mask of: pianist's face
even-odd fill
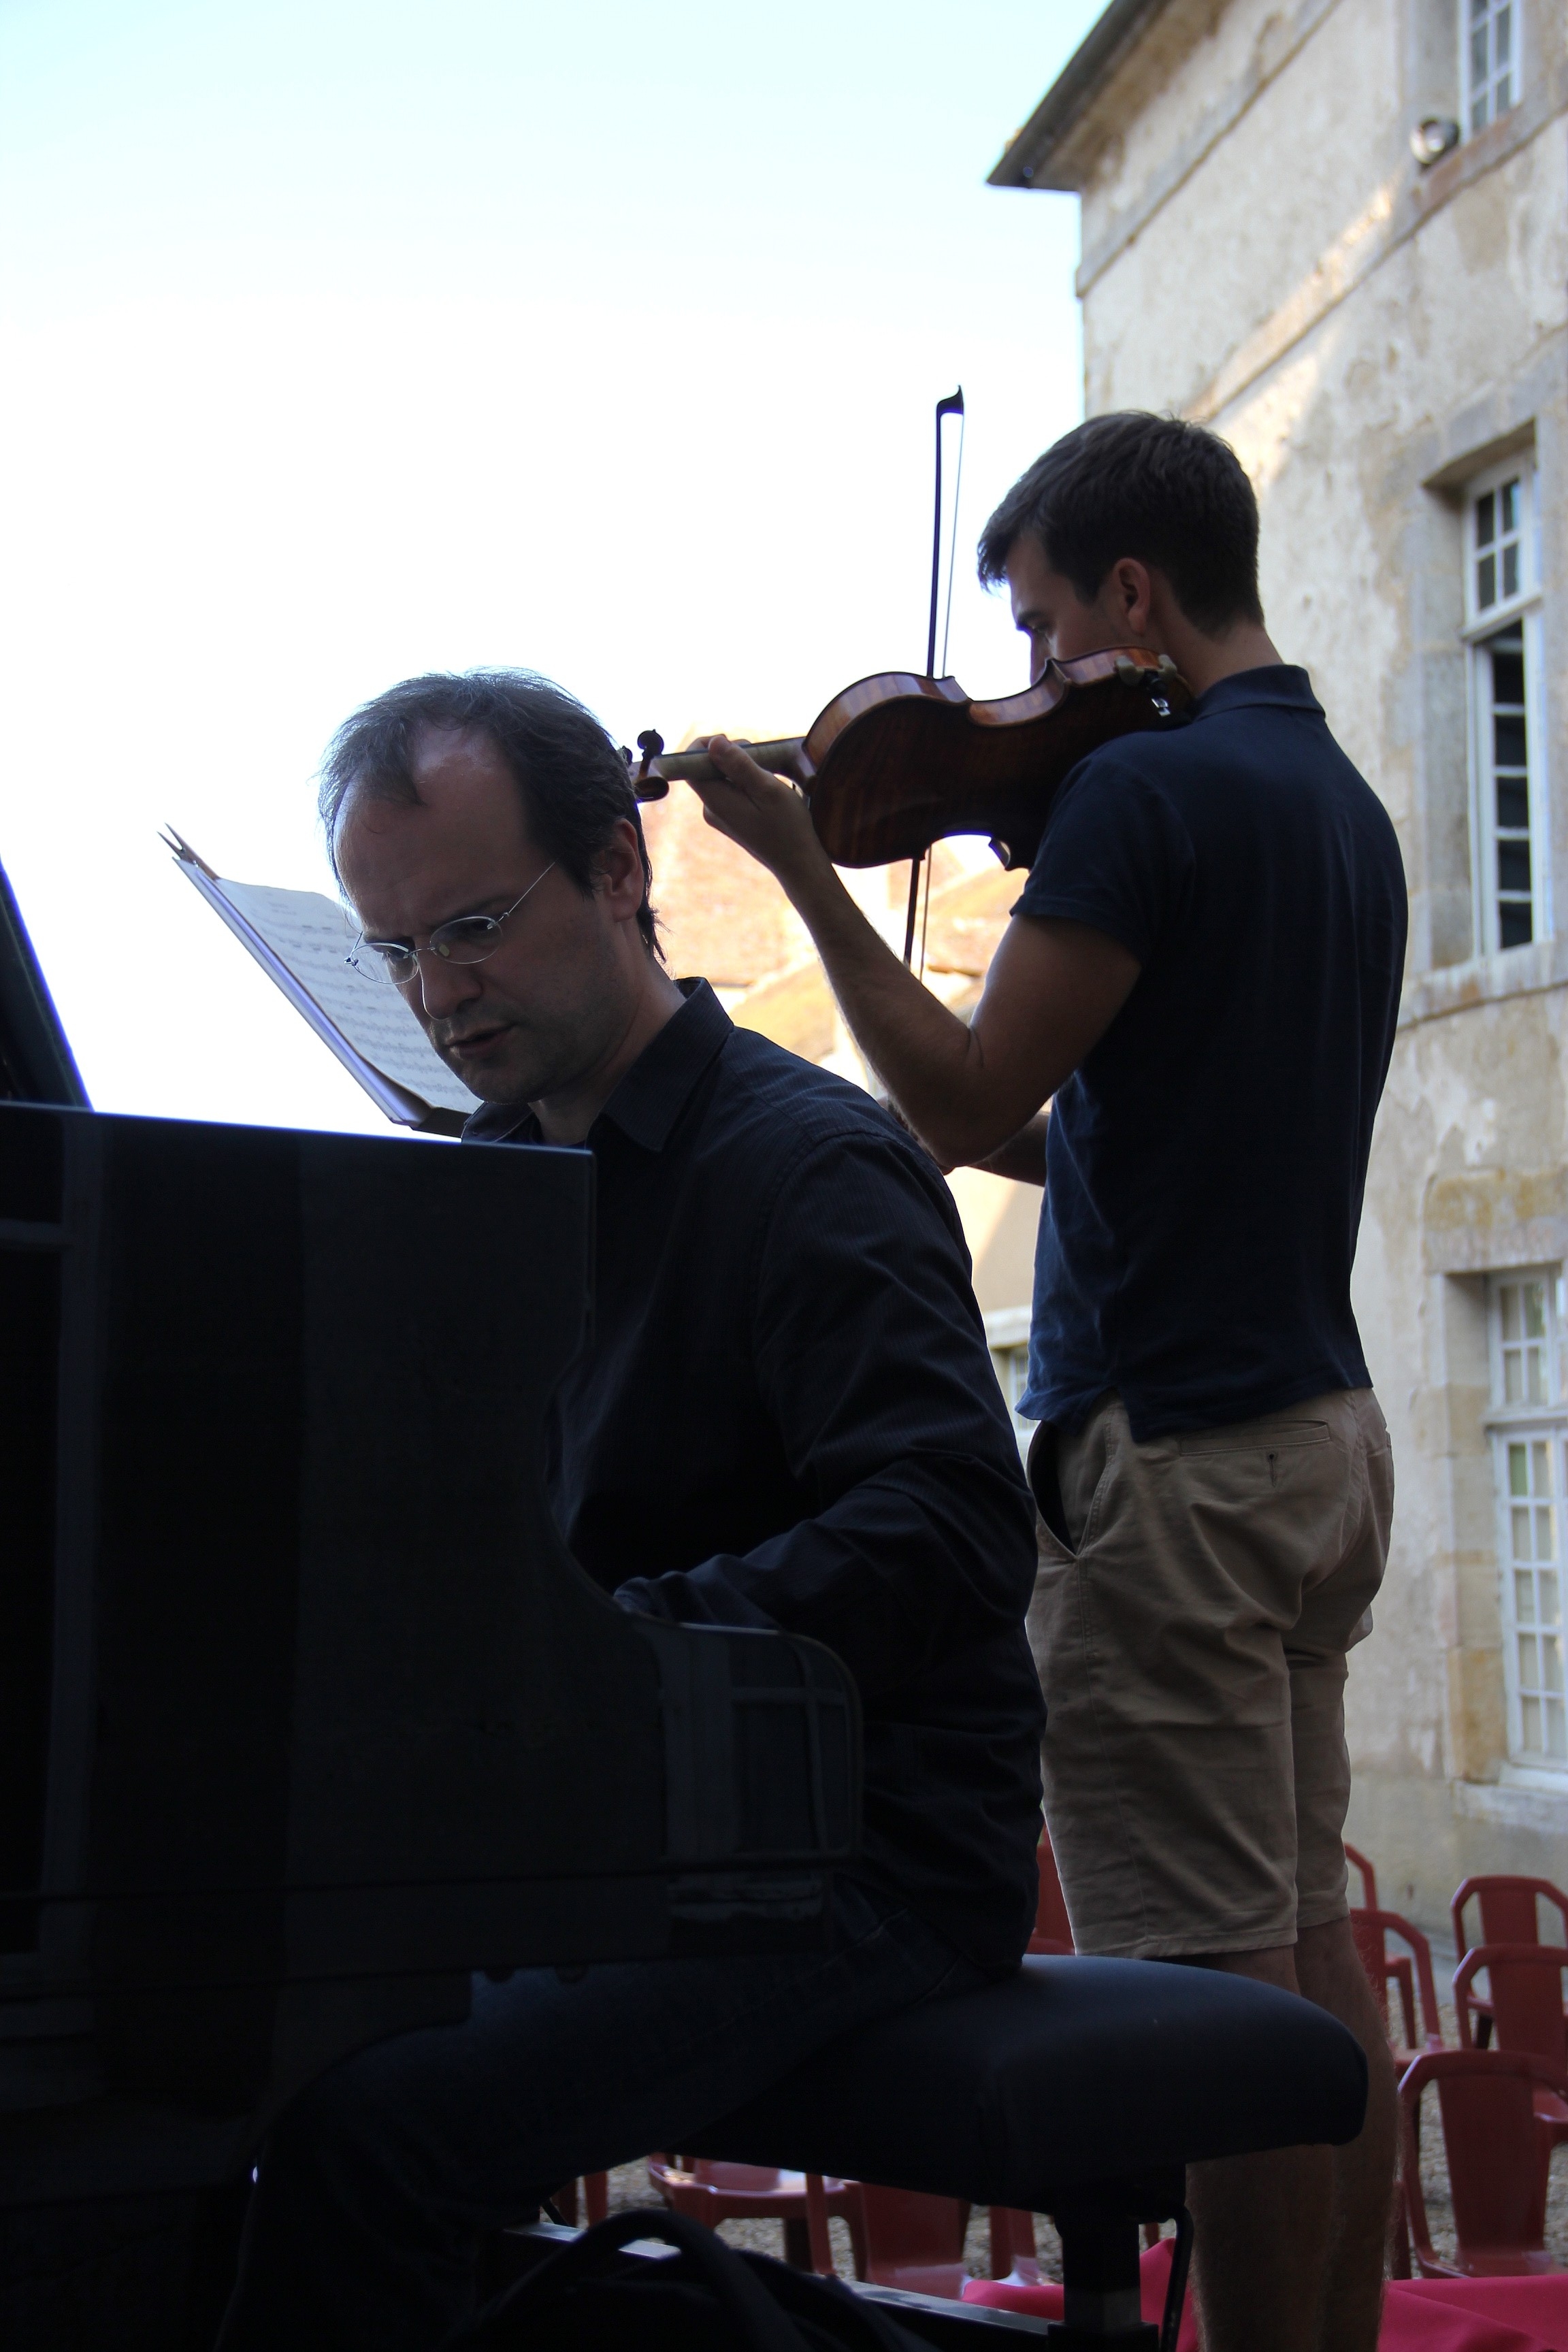
[[[601,883],[586,893],[531,839],[519,786],[489,739],[470,730],[424,729],[410,763],[420,799],[414,805],[387,802],[350,791],[336,843],[342,878],[366,936],[425,946],[433,929],[462,914],[500,915],[539,882],[505,924],[499,950],[481,963],[462,965],[423,954],[419,977],[402,991],[442,1058],[474,1093],[485,1100],[534,1102],[568,1093],[616,1047],[634,1011],[644,950],[635,918],[644,886],[632,833],[606,856]]]

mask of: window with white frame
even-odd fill
[[[1460,0],[1464,118],[1468,134],[1476,134],[1517,103],[1521,94],[1520,60],[1521,0]]]
[[[1467,635],[1469,640],[1478,935],[1483,953],[1507,950],[1551,935],[1546,793],[1539,716],[1539,530],[1534,467],[1521,456],[1477,480],[1467,496]]]
[[[1557,1269],[1531,1269],[1489,1277],[1493,1407],[1489,1422],[1493,1449],[1499,1518],[1504,1659],[1510,1758],[1521,1766],[1568,1769],[1568,1698],[1564,1680],[1563,1580],[1564,1502],[1568,1493],[1568,1420],[1558,1354],[1563,1284]]]

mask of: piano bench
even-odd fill
[[[1057,2352],[1151,2351],[1159,2336],[1139,2319],[1139,2222],[1184,2216],[1184,2167],[1194,2161],[1302,2144],[1344,2144],[1360,2130],[1366,2099],[1367,2063],[1353,2036],[1327,2012],[1303,2000],[1234,1974],[1169,1963],[1068,1957],[1026,1958],[1018,1974],[976,1992],[929,2002],[844,2038],[742,2108],[682,2141],[691,2153],[849,2178],[1049,2215],[1062,2238],[1066,2325],[1046,2331]]]

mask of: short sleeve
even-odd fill
[[[1120,761],[1100,754],[1084,762],[1056,803],[1022,895],[1011,911],[1037,919],[1079,921],[1118,940],[1142,964],[1147,964],[1189,903],[1194,860],[1192,839],[1167,793]]]

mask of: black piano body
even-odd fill
[[[593,1159],[587,1152],[471,1148],[102,1116],[89,1110],[8,894],[0,908],[0,1087],[53,1101],[0,1100],[0,2319],[8,2343],[174,2344],[208,2326],[228,2230],[268,2118],[309,2078],[372,2039],[466,2014],[470,1972],[710,1949],[769,1950],[824,1937],[830,1876],[857,1843],[858,1735],[853,1683],[828,1652],[784,1635],[679,1628],[624,1612],[577,1569],[556,1534],[542,1488],[544,1419],[553,1385],[590,1329]]]

